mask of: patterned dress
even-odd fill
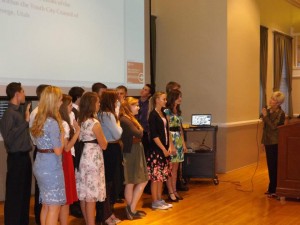
[[[182,117],[172,113],[170,109],[165,109],[165,111],[164,111],[169,118],[169,124],[171,136],[172,141],[176,150],[176,155],[171,155],[171,162],[183,162],[184,160],[183,141],[181,134],[181,131]]]
[[[77,175],[77,186],[78,196],[79,200],[81,200],[89,202],[104,201],[106,197],[104,164],[102,148],[96,143],[85,143],[84,146],[80,161],[78,174]],[[84,142],[85,141],[91,141],[96,139],[93,131],[92,130],[95,124],[100,122],[97,119],[91,118],[81,124],[81,127],[79,139]]]
[[[40,190],[40,202],[44,204],[51,205],[62,205],[66,203],[65,189],[63,172],[61,155],[59,156],[54,153],[43,153],[37,152],[36,158],[34,163],[33,170],[35,176],[37,180],[38,186]],[[60,132],[58,124],[56,120],[50,117],[46,119],[43,129],[44,133],[41,137],[36,138],[35,141],[38,149],[52,149],[56,148],[61,147],[62,143],[61,144]]]
[[[154,182],[158,182],[156,181],[162,182],[167,181],[168,177],[170,177],[171,176],[170,157],[165,157],[163,151],[155,144],[153,140],[151,140],[152,145],[149,154],[147,158],[147,167],[149,175],[149,179]],[[155,110],[154,110],[150,113],[149,118],[149,122],[150,132],[152,132],[152,136],[156,136],[157,135],[153,134],[155,130],[159,129],[158,123],[162,124],[163,131],[160,132],[165,133],[165,139],[168,140],[167,130],[168,126],[168,123],[166,118],[161,118]],[[161,139],[163,146],[164,144],[166,148],[168,143],[164,143]]]

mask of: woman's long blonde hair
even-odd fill
[[[63,131],[62,120],[59,112],[59,108],[58,105],[61,100],[62,96],[62,92],[60,88],[53,86],[47,86],[44,91],[43,89],[38,107],[38,111],[33,123],[33,125],[31,129],[31,133],[33,137],[38,137],[43,135],[44,134],[43,129],[45,122],[48,117],[51,117],[57,121],[61,132]]]
[[[119,116],[125,116],[130,119],[135,126],[139,129],[142,129],[142,127],[133,114],[131,110],[130,106],[134,105],[138,103],[138,99],[131,97],[127,97],[123,102],[120,108],[120,111]]]

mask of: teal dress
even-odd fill
[[[169,127],[172,141],[176,150],[176,155],[171,155],[171,162],[183,162],[184,160],[183,141],[184,141],[181,134],[181,131],[182,117],[172,113],[173,112],[169,109],[165,109],[165,111],[164,111],[169,118]]]

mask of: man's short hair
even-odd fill
[[[155,92],[155,91],[152,85],[150,84],[145,84],[145,86],[147,86],[150,90],[151,97]]]
[[[15,97],[16,92],[20,92],[22,89],[21,83],[17,82],[11,82],[13,83],[9,83],[6,88],[6,93],[9,100],[10,100]]]
[[[104,84],[99,82],[95,83],[92,85],[92,92],[94,92],[98,93],[101,88],[106,88],[108,87]]]
[[[116,89],[121,89],[125,90],[125,93],[127,93],[127,91],[128,91],[126,86],[122,85],[118,85],[120,86],[116,87]]]
[[[51,86],[46,84],[42,84],[40,85],[36,88],[36,94],[39,101],[41,94],[46,87]]]
[[[69,91],[68,94],[72,97],[72,101],[73,103],[76,102],[77,99],[82,97],[83,94],[85,90],[81,87],[75,86],[76,87],[72,87]]]

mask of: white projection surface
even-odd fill
[[[101,82],[112,88],[121,84],[125,85],[130,88],[141,88],[145,82],[145,4],[143,0],[0,0],[0,26],[1,30],[0,53],[0,85],[6,85],[13,81],[20,82],[24,85],[35,86],[44,83],[65,87],[76,86],[90,87],[95,82]]]

